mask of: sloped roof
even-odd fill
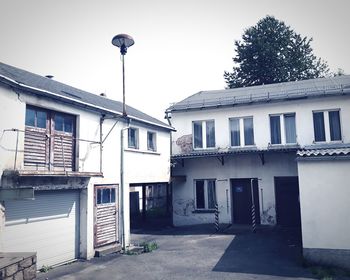
[[[332,144],[330,145],[318,145],[306,147],[297,151],[297,155],[300,157],[309,157],[330,156],[343,156],[350,155],[350,144]]]
[[[0,82],[2,82],[25,90],[32,91],[39,95],[46,96],[79,105],[81,105],[99,110],[108,112],[119,115],[122,115],[122,103],[118,101],[113,100],[81,90],[46,77],[35,74],[9,65],[0,62]],[[134,119],[171,130],[173,129],[169,125],[138,110],[130,106],[126,106],[126,111],[129,118]]]
[[[166,112],[178,111],[193,110],[225,106],[244,105],[255,103],[259,103],[288,100],[292,100],[315,97],[346,94],[350,94],[350,74],[341,76],[326,78],[321,78],[306,80],[281,83],[230,89],[207,91],[201,91],[181,101],[176,103],[168,108]]]

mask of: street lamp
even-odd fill
[[[125,252],[126,247],[125,230],[125,206],[124,199],[125,195],[124,169],[124,131],[129,129],[129,125],[121,129],[120,134],[120,175],[120,207],[121,211],[120,216],[121,234],[122,248]],[[134,41],[132,37],[128,35],[124,34],[120,34],[113,37],[112,42],[113,45],[118,47],[122,56],[122,61],[123,83],[123,117],[127,120],[126,108],[125,101],[125,74],[124,61],[124,57],[127,52],[127,48],[133,45]],[[128,191],[127,194],[128,197]]]
[[[124,34],[119,34],[115,36],[114,36],[112,40],[112,44],[117,47],[120,48],[120,52],[122,56],[122,61],[123,81],[123,115],[124,117],[128,114],[126,114],[125,95],[125,72],[124,61],[124,57],[127,52],[127,48],[133,45],[134,44],[134,40],[133,39],[130,35]]]

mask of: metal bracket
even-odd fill
[[[223,167],[224,165],[224,156],[220,156],[222,157],[217,157],[217,158],[222,165]]]
[[[263,166],[265,163],[264,153],[258,153],[259,157]]]

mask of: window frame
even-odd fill
[[[216,147],[216,139],[215,134],[216,136],[215,124],[215,120],[213,119],[209,119],[205,120],[200,120],[192,121],[192,146],[194,150],[211,149],[215,149]],[[207,130],[208,125],[206,125],[210,122],[214,123],[213,124],[213,132],[214,130],[213,137],[214,137],[213,141],[214,145],[208,147],[208,141],[208,136],[210,137],[210,133],[209,136],[207,133],[208,128]],[[196,147],[195,132],[195,124],[200,124],[201,128],[201,147]]]
[[[25,121],[24,119],[25,130],[24,141],[30,143],[31,141],[31,134],[40,135],[41,139],[40,147],[45,146],[45,148],[35,150],[24,147],[24,166],[29,169],[34,168],[39,168],[40,170],[55,171],[60,170],[77,171],[78,168],[77,159],[78,144],[76,140],[77,122],[78,116],[68,113],[44,108],[29,104],[26,104],[25,111]],[[70,156],[62,160],[60,155],[64,152],[56,151],[57,147],[66,147],[67,143],[66,141],[69,141],[71,152]],[[45,112],[46,116],[46,126],[45,128],[37,126],[37,112]],[[32,110],[35,112],[34,121],[34,126],[33,126],[27,122],[27,111]],[[56,129],[56,123],[55,119],[58,114],[63,117],[63,130]],[[71,120],[71,127],[69,132],[65,131],[64,130],[65,117],[66,118]],[[46,139],[44,141],[43,137],[44,135]],[[64,150],[66,155],[67,151],[68,150]],[[38,156],[41,160],[37,160]]]
[[[341,113],[341,109],[339,108],[331,108],[333,109],[314,110],[312,111],[313,129],[313,142],[316,143],[343,143],[343,131]],[[316,133],[315,129],[314,116],[315,113],[323,113],[323,123],[325,139],[320,141],[316,141],[315,133]],[[339,121],[340,139],[332,140],[331,137],[332,137],[331,132],[331,126],[329,114],[331,112],[338,112],[339,116]]]
[[[215,204],[217,204],[217,180],[214,178],[208,178],[206,179],[194,179],[194,189],[193,187],[194,193],[194,207],[195,211],[204,211],[208,210],[210,211],[215,210]],[[204,208],[198,208],[197,203],[198,203],[197,200],[198,195],[197,194],[197,182],[203,181],[203,184]],[[213,204],[214,202],[214,206],[213,208],[209,208],[209,183],[207,182],[214,182],[214,199]]]
[[[157,150],[157,137],[156,132],[151,131],[147,131],[147,150],[150,151],[156,152]],[[149,135],[152,135],[153,147],[151,147],[149,140]]]
[[[230,146],[231,148],[250,147],[255,147],[256,145],[255,141],[254,122],[254,117],[252,116],[242,116],[240,117],[230,117],[229,120],[229,128]],[[238,119],[238,132],[239,137],[238,139],[239,141],[239,145],[232,145],[232,138],[231,121],[235,121],[233,120],[237,121]],[[246,144],[246,133],[245,120],[248,120],[246,119],[251,119],[252,121],[252,129],[253,135],[252,133],[253,144]]]
[[[296,112],[284,112],[286,113],[269,114],[269,122],[270,140],[269,144],[273,146],[290,145],[297,145],[298,143],[297,124],[296,120],[297,116]],[[287,128],[285,120],[285,117],[289,115],[293,115],[294,117],[295,131],[295,142],[287,142]],[[280,136],[279,134],[280,139],[280,143],[272,143],[272,132],[271,121],[271,117],[279,117],[279,128]]]
[[[135,127],[129,127],[128,130],[128,148],[138,150],[139,148],[139,129]],[[131,139],[131,135],[130,131],[133,130],[135,131],[135,145],[132,145],[132,144],[130,140]]]

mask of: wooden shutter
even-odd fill
[[[46,129],[42,129],[28,126],[25,127],[24,148],[24,166],[31,166],[31,167],[35,166],[36,169],[48,169],[49,156],[49,139],[46,133],[47,133]]]
[[[53,137],[53,162],[54,170],[61,170],[72,171],[73,169],[74,163],[73,165],[74,157],[74,147],[73,134],[66,133],[57,131],[55,131]]]

